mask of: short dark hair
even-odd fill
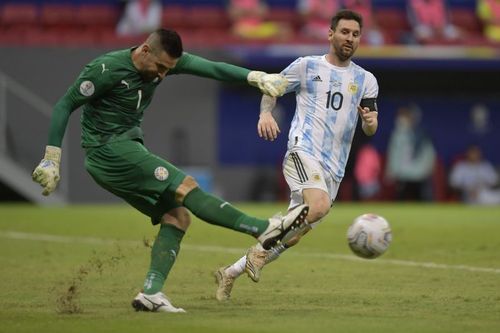
[[[355,20],[359,25],[361,30],[363,27],[363,21],[362,16],[358,13],[354,11],[345,9],[347,10],[341,10],[336,13],[335,16],[332,17],[331,22],[331,30],[335,30],[340,20],[344,19],[347,20]]]
[[[182,41],[180,35],[176,31],[162,28],[155,31],[154,33],[158,38],[159,46],[170,56],[174,58],[180,58],[183,53],[183,48]]]

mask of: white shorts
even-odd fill
[[[336,198],[340,184],[334,180],[330,173],[324,168],[318,160],[303,152],[295,151],[288,151],[285,156],[283,163],[283,173],[286,181],[291,191],[289,209],[301,204],[304,202],[303,195],[303,190],[305,189],[316,188],[322,190],[328,194],[332,204]]]

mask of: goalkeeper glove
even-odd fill
[[[47,145],[46,148],[44,157],[41,161],[39,165],[34,170],[32,175],[32,179],[43,187],[42,195],[46,196],[53,192],[56,188],[60,177],[59,172],[59,168],[61,157],[61,148],[54,146]]]
[[[252,71],[247,75],[247,80],[250,85],[257,87],[261,90],[262,93],[268,95],[272,97],[277,97],[282,96],[285,92],[288,85],[288,81],[283,75],[279,74],[268,74],[264,72],[258,71]]]

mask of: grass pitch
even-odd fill
[[[184,239],[178,259],[164,289],[174,305],[184,307],[188,314],[135,313],[129,303],[141,287],[149,262],[149,246],[157,231],[146,218],[127,206],[70,206],[62,208],[42,208],[26,205],[0,205],[0,332],[232,332],[406,332],[500,332],[500,207],[469,207],[457,205],[366,204],[338,204],[320,226],[304,238],[301,243],[264,269],[261,280],[257,285],[244,276],[237,280],[231,301],[220,304],[214,298],[215,283],[211,274],[217,267],[234,262],[254,243],[251,237],[195,220]],[[347,227],[354,217],[367,212],[378,213],[387,218],[393,229],[393,242],[387,253],[375,260],[358,259],[350,254],[345,237]],[[242,210],[260,217],[266,217],[286,208],[285,203],[273,205],[237,204]]]

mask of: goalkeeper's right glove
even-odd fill
[[[60,178],[59,172],[59,168],[61,157],[61,148],[54,146],[47,145],[45,151],[44,157],[39,164],[34,170],[32,175],[32,179],[43,187],[42,195],[46,196],[53,192],[56,188]]]
[[[257,71],[252,71],[247,75],[247,80],[250,85],[257,87],[261,90],[262,93],[268,95],[272,97],[278,97],[282,96],[285,92],[288,85],[288,81],[283,75],[279,74],[269,74],[265,72]]]

